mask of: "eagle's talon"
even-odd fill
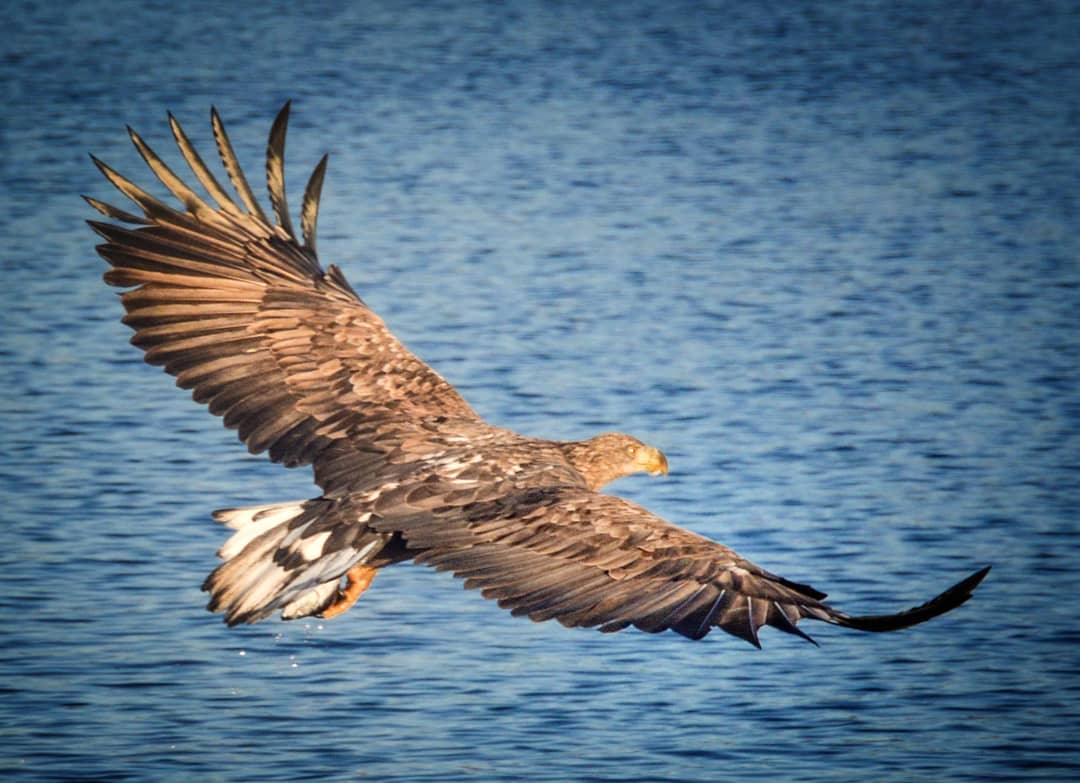
[[[353,606],[363,592],[370,586],[377,569],[361,565],[356,565],[346,573],[346,585],[344,589],[338,589],[334,601],[326,607],[317,615],[321,618],[329,619],[344,613]]]

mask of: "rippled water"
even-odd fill
[[[1080,243],[1076,240],[1080,116],[1077,9],[1073,3],[863,3],[777,8],[744,3],[363,3],[352,9],[204,4],[74,3],[61,12],[31,5],[9,14],[2,48],[3,324],[0,340],[3,543],[0,553],[0,773],[22,780],[472,780],[707,781],[745,776],[796,781],[1070,780],[1080,771],[1076,597],[1080,495]],[[615,489],[674,521],[723,540],[770,569],[829,591],[840,606],[859,612],[908,607],[986,562],[996,569],[968,606],[906,633],[873,637],[814,627],[821,649],[766,631],[763,652],[719,633],[696,645],[673,635],[601,634],[512,619],[448,577],[410,566],[387,570],[353,610],[337,620],[228,629],[205,611],[198,587],[224,534],[207,517],[212,508],[314,495],[309,477],[247,456],[237,441],[127,345],[114,294],[103,285],[80,193],[113,198],[85,156],[89,150],[145,182],[122,128],[128,122],[165,150],[168,108],[206,145],[208,104],[217,103],[254,178],[273,111],[295,98],[288,162],[294,191],[323,150],[331,153],[319,245],[407,343],[444,373],[491,420],[541,436],[574,438],[617,426],[663,447],[673,464],[670,478],[624,480]]]

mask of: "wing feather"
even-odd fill
[[[121,175],[96,157],[91,155],[91,159],[106,178],[122,193],[143,210],[147,218],[152,222],[170,223],[180,226],[191,226],[193,221],[185,215],[174,210]]]
[[[316,239],[319,204],[329,155],[324,154],[314,169],[306,186],[301,209],[301,230],[305,248],[314,256],[316,253]]]
[[[111,205],[89,196],[83,196],[84,200],[92,207],[99,212],[109,218],[133,224],[144,225],[149,224],[150,221],[142,217],[134,215]]]
[[[97,250],[110,265],[105,282],[128,290],[122,297],[134,344],[144,350],[147,362],[160,365],[239,435],[253,453],[268,451],[270,458],[290,466],[316,462],[317,481],[367,481],[355,470],[409,437],[426,437],[417,429],[424,417],[447,417],[482,424],[474,412],[450,385],[397,341],[379,317],[365,306],[335,266],[323,272],[315,255],[317,211],[328,158],[322,157],[306,186],[301,214],[302,245],[295,235],[287,208],[284,173],[285,137],[290,108],[287,103],[276,117],[267,143],[266,178],[276,224],[271,224],[255,198],[217,110],[211,110],[211,125],[221,161],[237,197],[228,195],[174,117],[168,121],[181,154],[212,202],[191,189],[135,131],[128,129],[131,140],[152,173],[179,202],[179,208],[164,203],[98,159],[93,160],[105,177],[143,212],[141,217],[88,197],[88,204],[117,223],[89,222],[104,241]],[[318,460],[335,443],[333,470],[320,470]]]
[[[144,161],[166,188],[177,198],[181,201],[187,211],[200,220],[216,226],[226,225],[225,221],[219,218],[217,211],[208,205],[178,177],[169,168],[130,126],[127,130],[131,139]]]
[[[503,608],[538,621],[555,619],[565,625],[595,627],[607,633],[632,626],[652,633],[670,629],[695,640],[717,627],[760,647],[759,629],[767,625],[814,642],[796,623],[808,618],[865,630],[892,630],[929,619],[964,603],[986,572],[976,574],[927,604],[895,615],[851,617],[823,603],[824,593],[767,572],[718,543],[668,523],[629,501],[575,487],[556,487],[544,491],[526,490],[515,500],[511,497],[461,506],[438,506],[431,514],[395,514],[391,503],[370,523],[376,531],[400,533],[418,562],[451,572]]]
[[[211,107],[211,125],[220,158],[238,196],[249,214],[265,227],[270,225],[265,214],[259,205],[247,180],[227,134],[223,123],[215,107]]]
[[[170,127],[177,145],[193,173],[205,189],[217,203],[222,211],[234,217],[241,217],[243,213],[220,184],[206,165],[176,119],[170,111],[168,115]]]
[[[266,153],[266,172],[268,189],[272,207],[279,226],[295,241],[295,236],[288,210],[285,185],[284,161],[286,134],[291,102],[287,101],[280,110],[271,128]]]

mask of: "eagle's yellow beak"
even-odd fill
[[[660,450],[650,446],[639,449],[635,457],[635,462],[643,471],[647,472],[651,475],[668,474],[668,463],[666,457]]]

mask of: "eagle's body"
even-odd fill
[[[988,569],[978,572],[925,605],[894,615],[853,618],[821,602],[825,594],[768,573],[721,544],[670,524],[631,502],[597,491],[612,480],[638,472],[667,472],[667,461],[659,451],[627,435],[611,433],[572,443],[530,438],[483,421],[451,385],[406,349],[354,292],[337,267],[320,268],[315,247],[316,216],[326,157],[318,164],[304,195],[300,237],[294,232],[286,205],[282,164],[288,104],[269,134],[267,176],[275,222],[270,221],[253,196],[216,112],[211,115],[219,153],[239,200],[222,188],[173,118],[169,121],[181,152],[214,205],[192,191],[132,132],[132,139],[151,169],[183,206],[173,210],[96,160],[106,177],[142,210],[141,217],[88,198],[99,212],[135,228],[91,222],[107,242],[97,249],[112,266],[105,281],[130,290],[122,297],[135,344],[237,432],[249,449],[289,466],[312,465],[320,498],[217,512],[216,518],[237,530],[219,552],[225,562],[206,579],[211,609],[224,612],[229,624],[258,621],[279,610],[286,619],[317,614],[330,617],[348,608],[379,568],[407,559],[448,570],[516,614],[609,631],[632,625],[647,631],[674,630],[696,640],[716,626],[758,645],[758,628],[766,624],[808,638],[796,625],[803,616],[865,630],[893,630],[923,621],[964,603]]]

